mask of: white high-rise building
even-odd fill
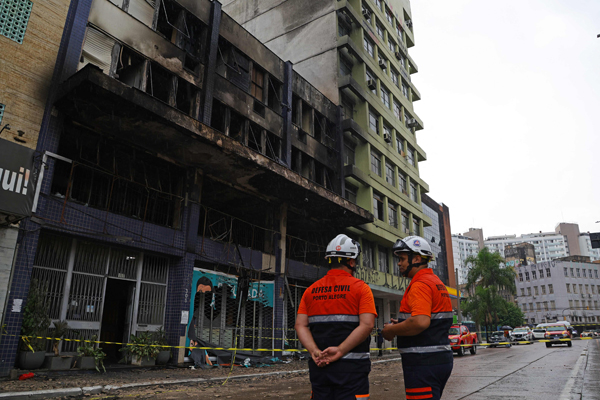
[[[594,262],[595,261],[600,260],[600,249],[593,249],[591,244],[590,233],[581,233],[579,236],[579,244],[581,255],[590,257],[590,261]]]
[[[550,261],[559,258],[569,256],[567,241],[563,235],[553,232],[541,232],[537,233],[524,234],[519,237],[515,235],[493,236],[488,238],[484,241],[484,245],[492,252],[498,252],[504,259],[505,255],[505,247],[508,245],[513,245],[526,242],[535,245],[536,262]]]
[[[458,271],[458,285],[465,284],[467,281],[467,277],[470,266],[466,264],[465,260],[470,256],[476,257],[480,249],[478,241],[466,236],[457,234],[453,234],[452,239],[454,262],[454,266]]]

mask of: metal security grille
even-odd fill
[[[4,104],[0,104],[0,123],[2,122],[3,114],[4,114],[5,106]]]
[[[91,340],[94,335],[98,335],[100,331],[93,329],[79,329],[75,330],[70,330],[63,338],[70,339],[87,340]],[[63,341],[61,344],[61,352],[67,353],[68,352],[76,352],[78,347],[83,344],[80,342],[75,342]]]
[[[139,302],[138,320],[138,324],[145,324],[162,325],[163,323],[166,295],[166,285],[145,283],[141,283]]]
[[[31,12],[33,4],[30,0],[0,0],[0,34],[20,44],[22,44]]]
[[[93,321],[100,321],[100,313],[103,300],[104,277],[73,273],[67,311],[67,320]]]
[[[122,250],[112,249],[109,265],[109,270],[108,275],[115,278],[136,280],[137,264],[136,260],[139,253],[131,250]]]
[[[34,266],[32,273],[32,280],[36,279],[46,293],[46,303],[48,304],[49,312],[49,317],[52,319],[58,319],[60,316],[60,311],[63,294],[64,283],[66,275],[66,271],[61,271]]]
[[[57,269],[66,271],[68,267],[68,260],[71,247],[71,239],[63,236],[49,234],[45,234],[40,237],[34,262],[35,266]]]
[[[286,290],[285,295],[285,311],[284,309],[286,323],[285,334],[286,343],[287,347],[298,349],[302,347],[297,335],[295,328],[296,317],[300,301],[307,287],[292,285],[288,285],[289,291]]]
[[[79,241],[77,245],[77,249],[76,253],[73,271],[98,275],[104,275],[106,272],[107,264],[109,253],[109,249],[90,242]]]
[[[142,276],[141,280],[147,282],[161,283],[166,284],[167,282],[169,259],[165,257],[156,256],[150,255],[145,255],[143,265]]]

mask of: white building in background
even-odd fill
[[[592,262],[600,260],[600,249],[593,249],[591,244],[590,235],[589,233],[581,233],[579,236],[579,245],[582,256],[589,256]]]
[[[504,259],[505,255],[505,247],[508,245],[513,245],[526,242],[534,245],[537,262],[551,261],[558,258],[565,257],[570,255],[568,250],[567,241],[563,235],[553,232],[541,232],[537,233],[524,234],[519,237],[515,235],[493,236],[488,238],[484,241],[484,245],[492,252],[498,252]]]
[[[457,234],[453,234],[452,239],[454,262],[454,266],[458,271],[458,281],[459,285],[467,283],[467,278],[469,267],[464,261],[470,256],[477,256],[479,249],[479,245],[478,241],[466,236]]]

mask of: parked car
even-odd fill
[[[544,339],[545,337],[546,332],[546,328],[536,328],[532,330],[533,338],[534,340],[539,339]]]
[[[467,326],[463,325],[452,325],[449,331],[449,337],[452,351],[456,352],[458,356],[462,356],[465,354],[465,350],[468,348],[471,354],[475,355],[477,351],[477,334],[470,332]]]
[[[533,333],[530,327],[516,327],[512,332],[510,337],[512,341],[529,341],[533,339]]]
[[[581,334],[582,339],[584,337],[593,337],[595,336],[595,332],[591,331],[583,331]]]
[[[495,347],[500,346],[511,347],[510,338],[505,336],[505,335],[504,331],[496,331],[492,333],[488,339],[489,346],[487,347]],[[499,344],[499,343],[503,343],[504,344]],[[510,332],[509,335],[510,337]]]
[[[550,342],[546,342],[546,347],[550,347],[554,344],[564,344],[566,343],[568,347],[572,347],[572,340],[563,340],[566,339],[571,339],[572,337],[571,330],[566,326],[562,324],[554,324],[546,327],[546,339],[550,339]]]

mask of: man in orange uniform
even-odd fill
[[[402,299],[398,319],[384,326],[383,335],[389,341],[398,335],[398,347],[401,354],[407,400],[426,399],[439,400],[453,367],[453,354],[449,343],[448,332],[453,320],[452,306],[446,287],[427,265],[433,256],[429,243],[420,236],[410,236],[402,240],[398,240],[393,248],[394,253],[400,257],[398,265],[403,276],[410,278],[411,282],[407,288]]]
[[[309,371],[312,388],[312,399],[337,400],[369,399],[369,387],[368,376],[371,368],[370,355],[370,335],[377,315],[371,290],[367,284],[353,276],[360,251],[360,244],[341,233],[329,243],[325,254],[332,266],[326,276],[314,283],[305,291],[299,306],[295,327],[300,341],[312,357],[309,361]]]

